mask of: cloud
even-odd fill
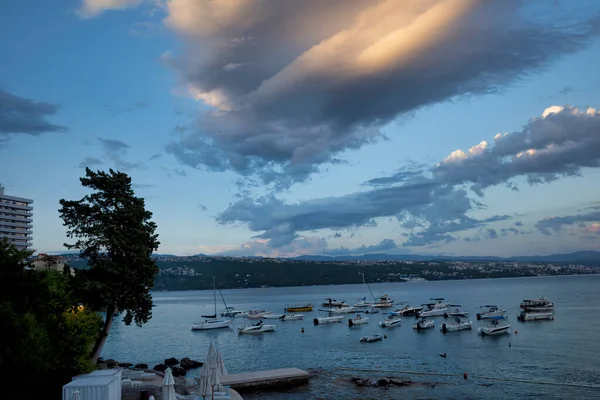
[[[198,204],[198,209],[199,207],[201,211],[205,211],[207,210],[207,206],[206,206],[203,204]]]
[[[62,132],[67,130],[65,126],[56,125],[48,122],[46,118],[56,114],[59,109],[59,105],[43,102],[39,102],[12,94],[0,88],[0,135],[5,134],[22,134],[39,135],[43,133],[54,132]]]
[[[383,239],[380,243],[373,245],[366,246],[364,245],[354,248],[341,247],[336,249],[324,250],[322,254],[334,256],[347,255],[358,255],[391,251],[395,251],[400,248],[394,240],[390,239]]]
[[[149,157],[149,159],[150,161],[160,159],[158,158],[162,157],[162,154],[155,154]]]
[[[123,142],[115,139],[111,139],[97,138],[101,145],[104,153],[107,158],[112,161],[117,169],[124,170],[129,170],[134,169],[143,168],[142,162],[132,162],[127,160],[127,154],[130,146]]]
[[[346,150],[359,148],[383,139],[380,128],[397,117],[407,115],[425,106],[465,96],[495,92],[536,70],[546,67],[561,56],[582,49],[598,31],[594,11],[588,11],[588,19],[567,15],[555,25],[539,11],[533,14],[528,2],[455,0],[405,0],[399,8],[396,0],[333,0],[329,1],[307,0],[293,4],[276,0],[255,1],[205,0],[170,0],[165,24],[180,34],[184,41],[183,53],[165,59],[179,74],[181,83],[193,97],[207,105],[209,109],[200,113],[194,130],[172,141],[167,148],[183,165],[216,171],[233,170],[245,176],[253,176],[265,183],[284,187],[307,179],[324,165],[335,161]]]
[[[148,103],[146,102],[137,102],[131,104],[119,107],[114,106],[110,105],[105,106],[112,116],[115,116],[130,112],[136,111],[136,110],[148,107]]]
[[[178,176],[185,177],[187,176],[187,173],[183,170],[174,169],[174,171]]]
[[[122,10],[134,7],[140,4],[143,0],[82,0],[82,3],[80,7],[77,11],[80,17],[85,18],[93,18],[99,16],[106,11],[111,10]]]
[[[548,217],[541,220],[536,223],[536,227],[538,231],[545,235],[550,235],[560,233],[564,226],[569,225],[580,224],[580,227],[589,232],[594,233],[600,232],[600,205],[598,206],[594,206],[588,207],[585,213],[570,216],[552,217]],[[592,223],[587,226],[586,223]]]
[[[79,163],[78,167],[81,168],[89,167],[95,165],[99,165],[103,163],[102,160],[99,159],[94,157],[86,157],[84,160]]]
[[[271,194],[257,199],[243,198],[232,204],[216,218],[221,224],[243,222],[271,247],[277,248],[292,243],[303,232],[324,229],[341,229],[372,225],[378,217],[395,217],[408,238],[402,246],[424,246],[439,242],[450,242],[456,240],[455,233],[473,229],[482,229],[491,224],[512,219],[506,215],[493,215],[479,220],[468,215],[471,210],[485,207],[482,202],[473,198],[473,194],[483,196],[484,188],[507,183],[516,178],[524,178],[527,183],[534,185],[553,181],[561,177],[579,174],[583,168],[600,167],[600,113],[592,108],[581,111],[575,108],[554,106],[545,110],[541,117],[531,118],[521,131],[497,135],[491,145],[484,141],[466,151],[456,150],[437,165],[413,169],[412,174],[397,179],[398,174],[370,181],[370,185],[382,183],[369,190],[342,196],[308,200],[288,205]],[[499,234],[492,227],[483,236],[494,239]],[[523,222],[517,221],[515,226],[521,226]]]

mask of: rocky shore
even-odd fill
[[[127,362],[121,362],[111,359],[105,360],[101,358],[97,362],[99,369],[103,369],[122,368],[136,370],[142,370],[148,372],[158,372],[162,375],[167,368],[171,368],[174,377],[182,377],[186,376],[189,370],[198,368],[202,366],[203,362],[198,361],[185,357],[180,360],[174,357],[164,359],[164,362],[156,365],[149,369],[149,364],[141,363],[136,364]]]

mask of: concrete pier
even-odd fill
[[[232,388],[240,392],[246,391],[261,390],[276,388],[299,386],[308,383],[310,376],[308,372],[295,368],[284,368],[280,369],[234,374],[226,375],[221,377],[221,384]]]

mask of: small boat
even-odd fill
[[[202,315],[203,318],[207,318],[203,322],[197,323],[193,323],[190,327],[191,331],[202,330],[209,330],[218,329],[229,328],[232,322],[232,319],[217,319],[216,294],[216,281],[214,276],[213,278],[213,293],[214,311],[214,315]]]
[[[370,307],[363,311],[366,314],[374,314],[379,313],[379,309],[376,308],[371,306],[372,307]]]
[[[351,327],[355,325],[360,325],[368,323],[369,318],[367,317],[362,317],[361,315],[357,315],[353,318],[348,320],[348,325]]]
[[[335,299],[331,298],[325,298],[326,302],[323,302],[322,305],[324,307],[340,307],[347,306],[347,304],[343,301],[339,301]]]
[[[396,309],[395,311],[401,315],[404,316],[413,316],[418,314],[423,308],[422,306],[420,307],[412,307],[408,305],[406,305],[406,306],[400,309]]]
[[[238,317],[243,317],[248,315],[248,311],[244,310],[236,310],[232,307],[227,307],[225,312],[222,312],[221,315],[223,317],[233,317],[231,318]]]
[[[258,334],[266,332],[271,332],[275,331],[276,326],[274,325],[268,325],[260,323],[260,324],[256,325],[244,326],[239,326],[237,329],[239,334]]]
[[[265,314],[270,312],[264,310],[256,309],[252,309],[254,310],[249,310],[248,313],[247,318],[250,319],[262,319]]]
[[[423,317],[442,316],[449,311],[449,304],[445,303],[443,298],[433,298],[430,300],[435,300],[435,303],[426,303],[421,305],[428,307],[417,314],[418,317]]]
[[[355,308],[351,306],[344,306],[334,309],[326,310],[330,313],[333,314],[337,314],[352,313],[356,312]]]
[[[341,315],[335,315],[333,316],[326,316],[314,318],[313,321],[314,325],[324,324],[337,323],[341,322],[345,316]]]
[[[504,316],[506,311],[505,309],[501,309],[496,305],[484,305],[479,307],[480,311],[476,314],[477,320],[494,318],[495,317],[502,317]]]
[[[263,314],[262,318],[265,319],[279,319],[284,316],[284,314],[269,312],[267,312]]]
[[[367,343],[379,341],[383,340],[383,335],[375,334],[376,335],[364,336],[360,338],[360,342],[367,342]]]
[[[542,312],[543,311],[553,311],[555,305],[550,301],[542,297],[542,298],[534,300],[530,300],[526,299],[521,302],[520,307],[521,308],[526,311]]]
[[[379,326],[383,328],[389,328],[397,326],[399,326],[401,322],[401,318],[397,315],[394,315],[394,313],[390,313],[388,317],[385,319],[379,322]]]
[[[304,316],[303,314],[299,314],[293,313],[291,314],[286,314],[282,315],[279,319],[282,321],[295,320],[301,320],[305,317]]]
[[[422,330],[430,328],[433,328],[435,323],[434,320],[423,318],[417,322],[413,325],[413,329]]]
[[[292,313],[299,312],[311,312],[313,309],[314,305],[309,303],[305,303],[303,304],[298,304],[286,305],[286,307],[284,311]]]
[[[372,304],[373,307],[380,308],[388,308],[393,306],[395,301],[391,299],[387,294],[383,294],[383,295],[379,297],[378,301]]]
[[[526,321],[545,320],[553,320],[554,318],[554,313],[552,312],[531,312],[523,311],[517,316],[517,320],[521,321],[522,322]]]
[[[440,331],[443,333],[459,331],[464,330],[471,330],[473,322],[471,321],[464,321],[459,318],[460,317],[456,317],[453,322],[443,323],[440,328]]]
[[[468,316],[468,312],[460,310],[460,306],[456,306],[456,308],[448,310],[445,314],[444,312],[444,318],[464,317],[466,317]]]
[[[366,308],[374,306],[372,301],[367,301],[365,296],[365,298],[359,300],[362,300],[354,304],[353,307],[358,308]]]
[[[511,332],[510,331],[510,324],[506,321],[505,317],[496,317],[489,319],[491,325],[484,327],[480,327],[477,331],[482,337],[487,335],[491,336],[495,336]]]

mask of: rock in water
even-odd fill
[[[172,373],[174,377],[186,376],[186,370],[180,367],[173,367],[172,369]]]
[[[185,369],[187,370],[202,367],[203,363],[198,361],[189,359],[188,357],[184,357],[180,362],[180,366]]]
[[[173,366],[179,364],[179,362],[176,358],[172,357],[164,360],[164,364],[168,366]]]
[[[143,363],[139,363],[137,364],[136,364],[134,368],[139,369],[148,369],[148,364]]]
[[[168,367],[164,364],[158,364],[153,367],[153,370],[161,372],[165,372],[167,368]]]

